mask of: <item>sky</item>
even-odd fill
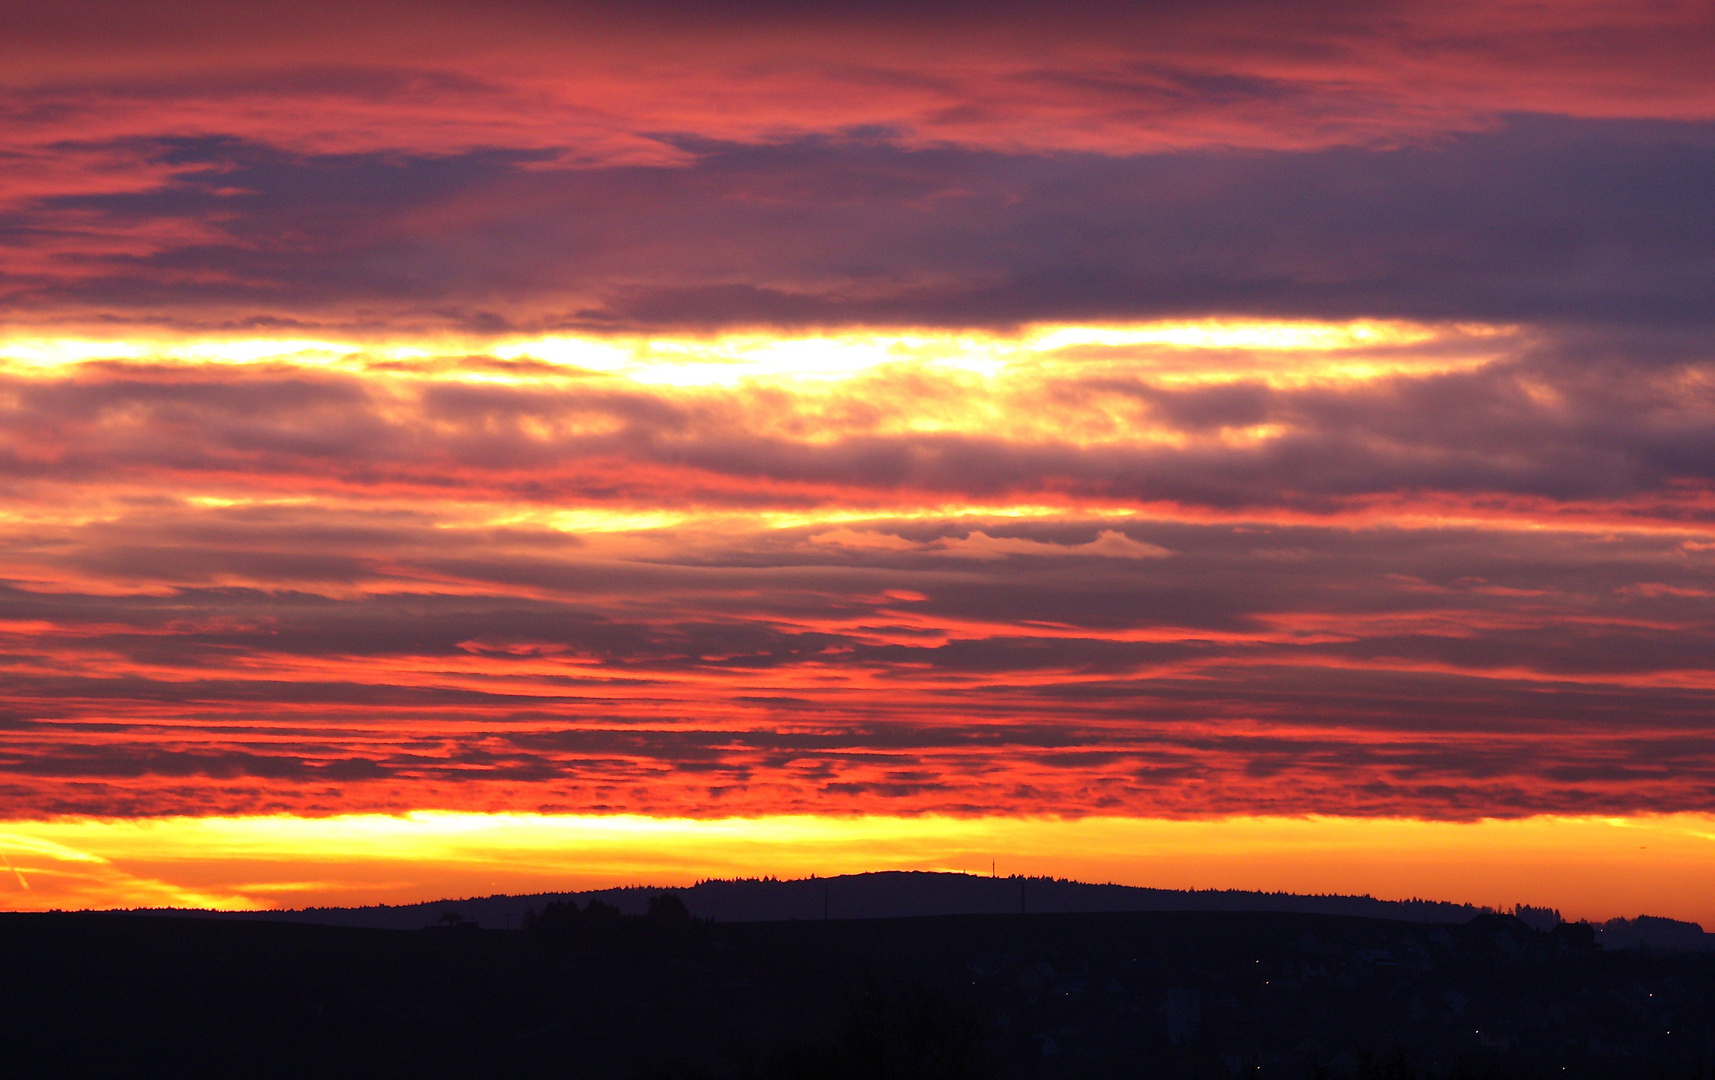
[[[0,907],[352,903],[481,892],[904,867],[1030,873],[1181,887],[1272,888],[1562,906],[1572,916],[1715,914],[1715,262],[1715,13],[1706,2],[1002,3],[163,3],[13,0],[0,55]]]

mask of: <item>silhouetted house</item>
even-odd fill
[[[1574,923],[1560,923],[1549,932],[1559,948],[1563,950],[1591,950],[1597,948],[1596,928],[1586,921]]]
[[[1179,1045],[1195,1038],[1201,1010],[1201,993],[1198,989],[1178,988],[1169,988],[1163,1008],[1166,1015],[1167,1036],[1171,1045]]]
[[[1598,930],[1598,939],[1603,948],[1642,948],[1678,951],[1698,951],[1715,949],[1715,935],[1706,934],[1700,924],[1653,916],[1639,916],[1635,921],[1622,918],[1610,920]]]

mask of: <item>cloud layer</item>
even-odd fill
[[[948,11],[911,5],[609,5],[297,4],[230,9],[190,1],[149,10],[89,2],[20,5],[0,54],[2,309],[31,324],[212,330],[330,325],[385,335],[410,327],[464,330],[755,325],[958,325],[1216,315],[1708,322],[1715,103],[1704,68],[1715,27],[1705,4],[1320,4],[1313,18],[1243,1],[1206,5],[1003,4]]]
[[[1706,71],[1715,30],[1707,5],[1335,3],[1306,16],[1259,4],[1159,5],[545,4],[12,4],[0,63],[0,797],[21,816],[503,809],[714,816],[784,813],[1499,816],[1715,810],[1711,596],[1715,591],[1715,97]]]
[[[104,361],[13,373],[3,387],[11,506],[4,533],[6,797],[36,813],[231,813],[454,808],[712,815],[819,811],[1175,815],[1241,812],[1474,816],[1711,810],[1715,546],[1710,510],[1715,378],[1668,343],[1622,366],[1599,341],[1397,328],[1368,343],[1301,353],[1141,344],[1018,347],[987,374],[903,352],[837,379],[749,375],[735,382],[664,385],[623,373],[492,358],[233,363]]]
[[[123,180],[124,190],[31,191],[0,200],[0,235],[12,250],[0,301],[31,322],[203,330],[481,333],[881,325],[1003,327],[1036,322],[1110,322],[1217,315],[1299,319],[1391,318],[1706,327],[1715,275],[1715,217],[1705,193],[1715,184],[1715,125],[1511,117],[1497,129],[1401,148],[1346,147],[1272,152],[1201,150],[1119,157],[904,147],[887,138],[821,137],[757,145],[676,138],[674,163],[570,167],[547,150],[492,148],[437,154],[378,151],[310,155],[228,135],[60,145],[56,157]]]

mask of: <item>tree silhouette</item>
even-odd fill
[[[675,893],[662,892],[649,898],[646,918],[652,924],[663,926],[679,926],[688,925],[692,920],[690,913],[680,897]]]
[[[599,899],[592,899],[584,909],[582,915],[582,920],[585,925],[593,929],[600,928],[610,928],[618,923],[623,917],[618,908]]]

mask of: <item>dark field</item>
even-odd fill
[[[4,1041],[0,1076],[464,1077],[719,1078],[876,1077],[1434,1077],[1709,1078],[1715,1054],[1715,955],[1598,950],[1571,928],[1541,934],[1504,915],[1448,926],[1311,914],[1194,912],[998,915],[732,924],[692,922],[670,908],[647,917],[569,911],[520,933],[449,927],[409,931],[107,914],[0,914]]]

